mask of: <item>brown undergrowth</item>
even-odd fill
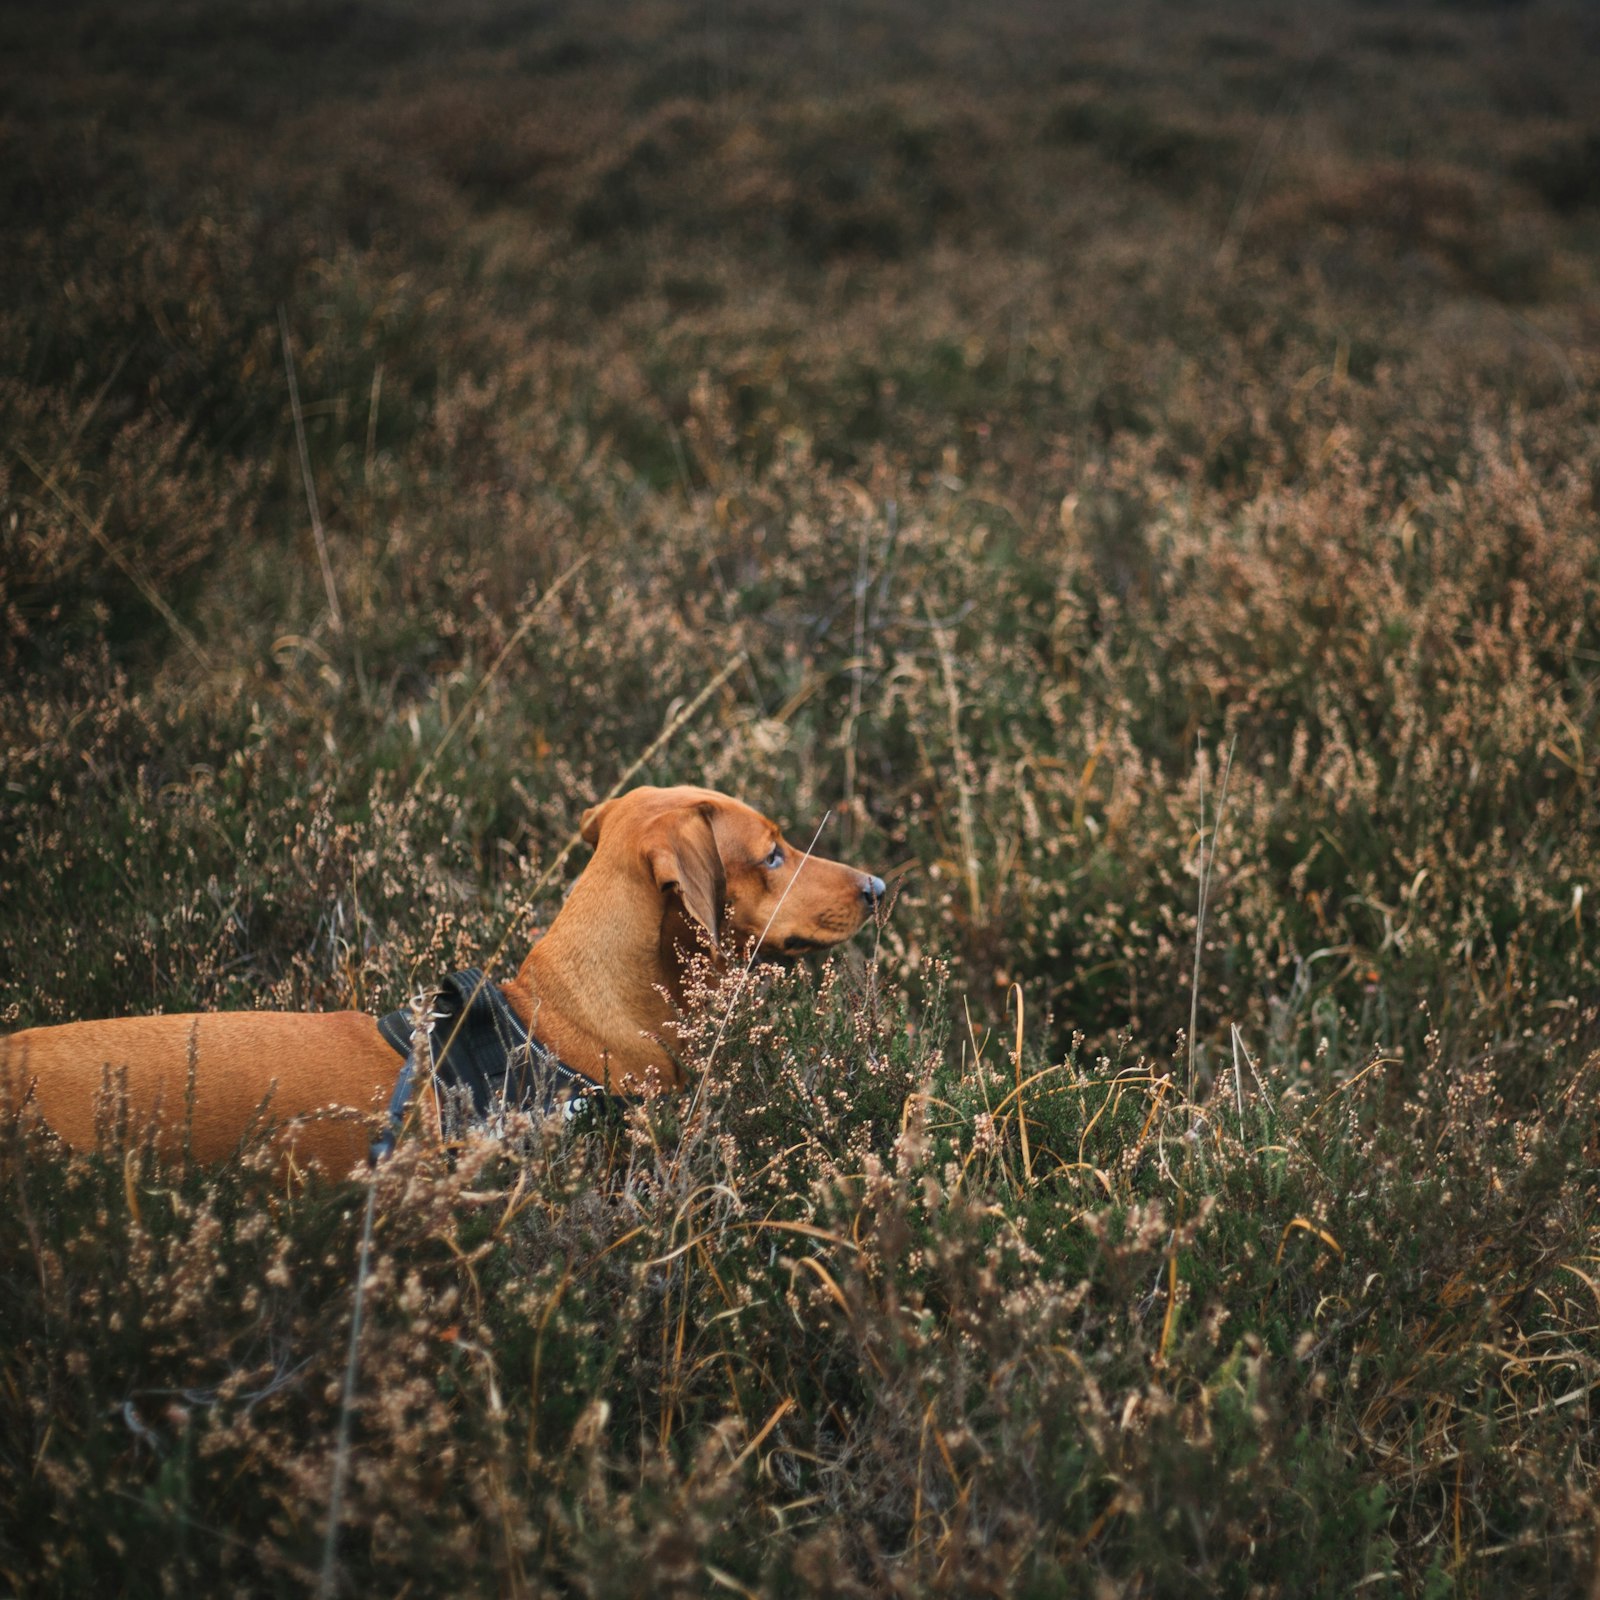
[[[382,1171],[285,1194],[263,1146],[216,1173],[158,1164],[106,1101],[102,1149],[70,1158],[15,1107],[0,1136],[0,1581],[14,1591],[396,1592],[1513,1595],[1584,1592],[1596,1563],[1597,1163],[1600,498],[1589,14],[1563,5],[1325,9],[1292,30],[1273,6],[991,7],[980,22],[888,0],[858,8],[570,7],[223,4],[9,10],[0,45],[0,1016],[6,1027],[163,1008],[390,1006],[456,965],[515,966],[580,861],[555,869],[579,812],[654,746],[639,779],[713,783],[893,880],[891,914],[829,966],[706,991],[689,1099],[545,1129],[519,1123],[445,1153],[409,1139]],[[335,1565],[323,1556],[366,1186],[375,1222]]]

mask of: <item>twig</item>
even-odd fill
[[[886,502],[885,515],[888,530],[880,565],[880,575],[868,623],[868,632],[875,634],[879,626],[883,611],[887,603],[894,566],[900,530],[897,500],[891,498]]]
[[[972,808],[959,723],[960,703],[952,650],[947,633],[934,620],[925,599],[924,604],[937,648],[946,691],[953,767],[957,787],[958,815],[972,923],[975,927],[981,920],[981,896]]]
[[[337,1573],[337,1540],[350,1452],[351,1418],[358,1367],[358,1357],[375,1214],[377,1173],[368,1174],[367,1197],[354,1291],[351,1330],[343,1388],[322,1563],[317,1591],[319,1600],[332,1600],[336,1593]]]
[[[162,617],[180,641],[204,668],[211,669],[211,659],[191,631],[184,625],[147,576],[105,533],[98,519],[91,519],[82,506],[57,485],[54,480],[25,448],[13,442],[12,451],[36,477],[42,488],[52,493],[63,508],[72,515],[146,600]]]
[[[1200,792],[1200,846],[1201,854],[1198,897],[1197,922],[1191,993],[1191,1011],[1188,1038],[1188,1098],[1192,1105],[1194,1099],[1196,1040],[1204,924],[1207,907],[1211,873],[1214,866],[1216,847],[1225,810],[1232,759],[1237,740],[1236,736],[1230,743],[1222,778],[1217,814],[1208,851],[1205,836],[1205,778],[1202,764]]]
[[[702,707],[710,698],[748,659],[746,652],[740,650],[691,702],[672,718],[657,737],[595,804],[603,804],[618,795],[634,777]],[[573,831],[557,855],[523,896],[508,918],[506,928],[483,964],[485,985],[513,935],[531,909],[533,902],[559,871],[582,839],[582,831]],[[481,985],[467,999],[441,1052],[449,1050]]]
[[[493,662],[463,703],[413,783],[411,793],[416,796],[475,703],[497,674],[503,663],[558,592],[593,558],[586,554],[561,573],[528,612]]]
[[[343,621],[311,471],[286,309],[280,301],[278,309],[281,337],[304,488],[328,603],[330,618],[335,632],[343,632]]]
[[[1320,47],[1307,61],[1298,81],[1285,85],[1271,119],[1262,128],[1213,259],[1213,270],[1226,271],[1232,268],[1240,234],[1288,132],[1299,113],[1311,75],[1321,58]]]
[[[1237,1109],[1239,1119],[1241,1139],[1244,1135],[1244,1101],[1242,1085],[1241,1051],[1246,1061],[1250,1059],[1248,1050],[1244,1045],[1238,1024],[1231,1024],[1231,1037]],[[1252,1074],[1255,1075],[1254,1063],[1250,1062]]]
[[[1016,996],[1017,1012],[1016,1042],[1014,1064],[1017,1083],[1017,1109],[1025,1176],[1028,1182],[1032,1183],[1031,1153],[1023,1091],[1024,998],[1021,983],[1012,983],[1011,990]]]
[[[856,732],[862,701],[868,579],[868,523],[863,519],[860,533],[857,570],[854,588],[854,624],[850,708],[843,731],[845,766],[845,803],[848,814],[853,814],[856,777]]]
[[[627,769],[595,804],[600,805],[617,796],[635,776],[705,704],[710,698],[748,659],[747,653],[741,650],[695,697],[692,701],[672,718],[653,742]],[[524,908],[550,882],[582,839],[581,829],[572,833],[561,850],[524,897]],[[496,948],[493,959],[497,958],[509,936],[509,932]]]

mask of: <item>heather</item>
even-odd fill
[[[393,1007],[442,970],[515,967],[581,864],[577,815],[620,781],[709,782],[891,880],[889,912],[827,963],[706,981],[691,1096],[553,1127],[512,1120],[444,1151],[412,1138],[379,1172],[287,1186],[259,1138],[221,1171],[157,1161],[104,1093],[101,1149],[71,1157],[14,1104],[0,1126],[0,1579],[14,1592],[1007,1595],[1585,1594],[1596,1570],[1600,987],[1596,950],[1600,616],[1595,18],[1576,4],[1048,7],[607,5],[133,2],[0,14],[0,1020],[5,1028],[157,1009]],[[345,1393],[353,1282],[369,1186],[375,1221],[356,1384]],[[332,1565],[324,1543],[342,1419],[351,1445]]]

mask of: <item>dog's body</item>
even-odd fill
[[[683,1085],[675,1050],[687,963],[697,943],[781,955],[824,948],[851,936],[885,892],[882,880],[796,849],[757,811],[713,790],[640,788],[585,812],[582,836],[596,851],[552,925],[502,991],[519,1020],[556,1057],[606,1091],[625,1093]],[[28,1098],[51,1128],[72,1147],[94,1148],[103,1087],[124,1087],[131,1129],[154,1127],[160,1147],[207,1163],[228,1158],[264,1119],[285,1129],[296,1166],[314,1162],[338,1176],[365,1157],[372,1116],[393,1090],[399,1061],[372,1017],[363,1012],[301,1013],[241,1012],[88,1021],[27,1030],[0,1040],[0,1088],[9,1104]]]

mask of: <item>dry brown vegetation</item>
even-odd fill
[[[693,1099],[560,1131],[519,1126],[448,1156],[409,1142],[378,1175],[284,1197],[258,1148],[225,1173],[161,1166],[107,1114],[101,1153],[69,1160],[24,1113],[0,1133],[0,1584],[19,1593],[299,1593],[320,1578],[364,1185],[377,1184],[375,1245],[333,1582],[346,1593],[1527,1595],[1587,1592],[1597,1557],[1600,748],[1600,349],[1594,13],[1582,4],[1086,5],[520,5],[511,0],[153,0],[42,6],[0,13],[0,1009],[8,1026],[160,1008],[391,1006],[442,969],[517,959],[561,892],[545,875],[577,818],[732,660],[739,662],[640,774],[747,796],[832,853],[895,871],[893,914],[844,959],[711,1000]],[[279,307],[292,351],[332,597],[301,480]]]

